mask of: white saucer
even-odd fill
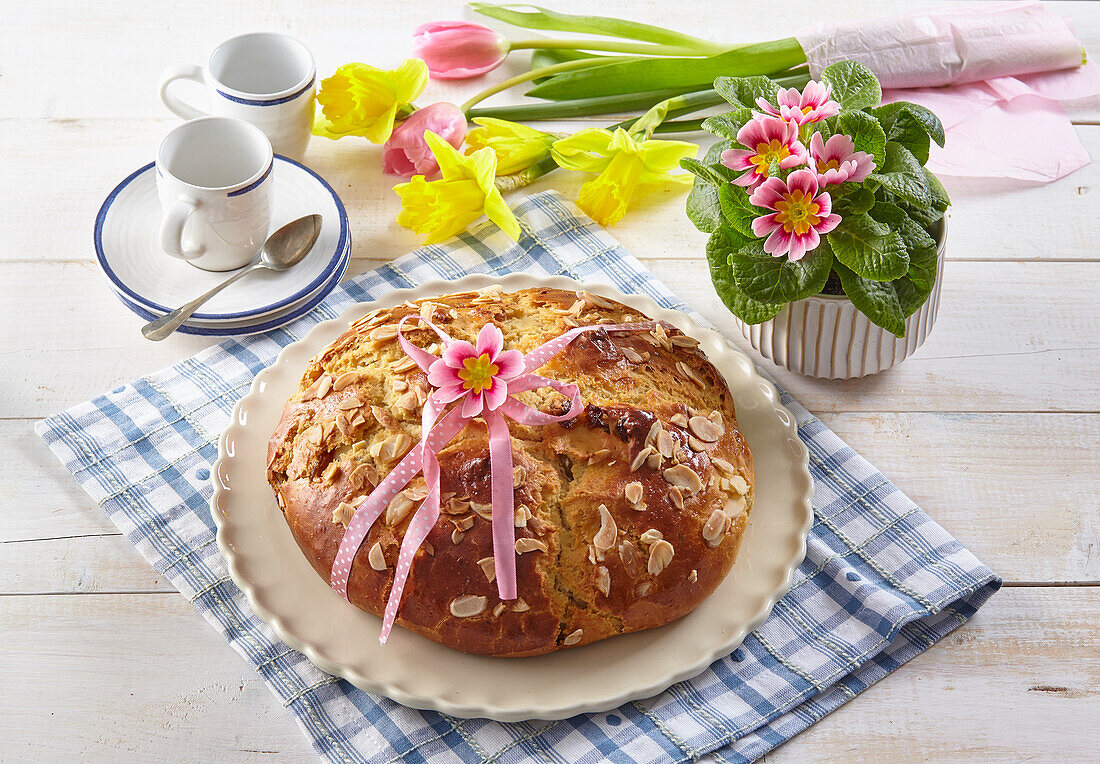
[[[161,252],[158,240],[161,212],[156,190],[154,165],[150,163],[136,171],[119,184],[106,199],[97,216],[94,235],[98,261],[116,292],[130,305],[141,307],[150,313],[162,315],[225,280],[232,272],[207,272]],[[329,282],[349,250],[350,236],[347,214],[336,192],[316,173],[292,160],[276,155],[272,196],[272,230],[306,214],[320,213],[324,220],[319,239],[303,262],[286,272],[259,271],[211,299],[194,317],[195,322],[247,321],[274,315],[310,298]]]
[[[309,312],[321,302],[339,283],[345,273],[350,262],[350,240],[344,254],[330,278],[319,288],[306,297],[289,306],[274,312],[248,319],[214,321],[189,319],[177,331],[184,334],[215,337],[249,335],[263,332],[278,328]],[[113,290],[115,294],[126,307],[145,320],[153,320],[164,315],[164,312],[153,312],[144,306],[136,304],[125,295],[117,290]]]

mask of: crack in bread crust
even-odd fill
[[[537,373],[579,386],[585,409],[577,418],[558,424],[530,427],[511,422],[517,537],[528,551],[516,556],[519,600],[503,603],[480,560],[493,556],[487,440],[483,421],[474,420],[439,454],[443,511],[414,560],[397,623],[420,635],[465,652],[498,656],[536,655],[665,624],[689,612],[719,585],[732,566],[754,501],[752,455],[736,424],[734,404],[724,380],[691,339],[663,325],[654,330],[610,335],[602,329],[581,335]],[[420,411],[431,389],[423,373],[403,354],[395,338],[396,322],[408,314],[429,317],[456,339],[474,340],[484,323],[494,321],[504,332],[505,346],[527,352],[576,325],[646,321],[646,316],[613,301],[552,289],[530,289],[508,294],[493,290],[438,297],[367,314],[311,360],[268,445],[268,478],[299,547],[326,582],[351,510],[420,438]],[[383,613],[401,540],[426,488],[418,476],[375,525],[356,556],[348,586],[350,601],[370,613]],[[517,395],[525,404],[563,414],[570,403],[561,394],[545,388]],[[417,346],[439,353],[434,333],[415,327],[404,332]]]

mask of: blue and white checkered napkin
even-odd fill
[[[625,292],[639,292],[705,323],[606,233],[556,193],[528,196],[516,209],[526,233],[518,246],[488,224],[443,245],[426,247],[343,284],[309,315],[266,335],[229,340],[190,359],[45,420],[36,428],[55,454],[136,547],[254,667],[300,723],[320,755],[334,762],[504,762],[535,758],[557,762],[626,761],[685,761],[709,754],[721,761],[752,761],[798,733],[963,624],[1001,584],[997,577],[824,425],[784,393],[783,402],[796,415],[816,485],[815,516],[806,556],[789,594],[778,603],[768,620],[728,657],[656,697],[629,703],[612,712],[579,716],[564,721],[506,724],[418,711],[369,694],[322,672],[282,642],[249,608],[218,553],[210,510],[210,470],[233,405],[249,388],[255,374],[316,323],[340,315],[351,303],[377,298],[389,290],[441,277],[451,279],[473,272],[528,272],[610,283]]]

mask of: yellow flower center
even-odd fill
[[[777,211],[776,221],[783,225],[785,231],[789,233],[793,232],[797,235],[805,235],[812,227],[816,227],[822,220],[819,214],[821,208],[819,204],[813,201],[813,197],[804,194],[802,190],[795,190],[785,195],[782,201],[776,202],[775,207]]]
[[[831,159],[823,165],[819,166],[818,172],[821,173],[831,169],[834,170],[839,170],[839,161],[836,159]]]
[[[764,178],[768,177],[768,169],[772,161],[781,161],[792,155],[789,147],[778,139],[774,139],[769,142],[759,142],[755,148],[756,154],[748,159],[755,167],[755,173]]]
[[[811,106],[806,106],[801,109],[802,113],[804,116],[808,114],[813,110]]]
[[[491,363],[488,353],[484,353],[476,358],[468,358],[463,361],[464,370],[458,372],[458,377],[463,380],[463,388],[479,393],[493,385],[493,378],[499,371],[498,365]]]

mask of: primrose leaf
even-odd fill
[[[705,233],[714,233],[723,222],[722,212],[718,196],[718,188],[699,177],[696,177],[686,199],[686,212],[689,219],[698,230]]]
[[[905,316],[894,283],[864,279],[840,263],[835,263],[834,267],[840,279],[845,293],[857,309],[863,313],[874,323],[899,337],[905,337]]]
[[[827,245],[820,246],[797,261],[791,261],[786,256],[776,257],[763,251],[764,240],[753,240],[732,254],[730,260],[735,284],[747,296],[758,301],[768,303],[784,303],[800,300],[820,292],[827,281],[834,257]]]
[[[680,159],[680,167],[701,179],[714,186],[720,186],[728,183],[727,177],[716,168],[702,161],[688,158]]]
[[[897,116],[903,113],[918,124],[936,144],[943,148],[945,141],[945,130],[937,115],[926,107],[910,102],[901,101],[883,105],[870,111],[878,118],[885,128],[892,125]]]
[[[837,228],[828,235],[829,242],[837,260],[854,271],[862,278],[878,281],[890,281],[905,275],[909,267],[909,258],[900,234],[887,225],[865,214],[846,216]]]
[[[744,294],[737,286],[733,279],[730,263],[730,255],[748,243],[748,239],[726,225],[715,231],[707,242],[706,253],[712,282],[720,300],[739,318],[749,324],[757,324],[774,317],[784,306],[780,303],[767,303],[755,300]]]
[[[877,171],[872,173],[869,178],[881,184],[884,188],[915,207],[928,207],[933,201],[931,188],[922,166],[909,150],[897,142],[890,141],[886,142],[886,158]]]
[[[844,216],[866,213],[874,206],[875,200],[874,192],[864,186],[860,186],[842,196],[837,196],[834,192],[833,212]]]
[[[768,211],[753,205],[749,202],[749,196],[745,188],[727,183],[719,187],[718,197],[724,217],[731,226],[744,236],[755,239],[756,235],[752,232],[751,223],[756,218],[768,214]]]
[[[736,140],[738,131],[748,122],[752,119],[752,111],[747,108],[740,108],[728,113],[716,115],[706,118],[702,124],[704,130],[731,140]]]
[[[845,134],[851,137],[856,151],[863,151],[873,156],[876,167],[881,167],[886,157],[885,147],[887,139],[883,128],[875,118],[864,111],[842,112],[842,113],[823,122],[821,130],[823,139],[827,139],[835,134]]]
[[[928,161],[931,139],[925,125],[911,112],[905,109],[900,109],[892,113],[886,112],[881,117],[878,110],[873,110],[872,114],[878,118],[886,134],[887,140],[899,143],[909,150],[922,165]]]
[[[733,77],[723,76],[715,79],[713,85],[715,91],[735,107],[754,109],[759,108],[756,102],[760,97],[774,104],[779,87],[778,83],[766,77],[761,76],[745,77]]]
[[[832,97],[847,111],[855,111],[878,106],[882,97],[881,87],[877,78],[869,68],[855,61],[847,60],[831,64],[822,70],[821,79],[832,87]]]

